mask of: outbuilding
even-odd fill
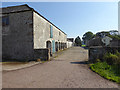
[[[2,12],[1,16],[2,20],[2,55],[3,59],[16,60],[26,60],[43,59],[49,59],[52,54],[62,49],[64,49],[68,46],[66,45],[67,39],[67,35],[60,29],[44,17],[32,8],[25,4],[26,5],[14,6],[10,7],[2,8]]]

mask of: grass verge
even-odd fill
[[[98,62],[90,65],[90,69],[97,73],[103,77],[109,80],[114,81],[118,83],[120,83],[120,68],[116,65],[109,65],[105,62]]]
[[[50,61],[48,60],[44,60],[46,61],[41,61],[41,63],[44,63]]]
[[[81,47],[86,47],[86,45],[81,45]]]

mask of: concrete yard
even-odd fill
[[[42,64],[38,64],[31,67],[25,68],[20,70],[5,72],[2,73],[3,77],[1,78],[3,79],[2,84],[3,88],[118,88],[118,85],[115,83],[107,80],[103,78],[97,74],[91,71],[86,63],[86,62],[88,59],[88,51],[82,48],[78,47],[74,47],[63,51],[63,53],[62,54],[55,58],[51,61],[46,62]]]

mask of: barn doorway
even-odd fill
[[[58,50],[58,42],[55,42],[55,46],[57,52]]]
[[[47,41],[46,44],[46,49],[47,47],[50,51],[50,56],[52,56],[52,46],[50,41]]]
[[[61,50],[61,45],[59,41],[59,50]]]

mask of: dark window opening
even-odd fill
[[[3,17],[2,18],[2,26],[10,25],[9,24],[9,17],[7,16]]]

